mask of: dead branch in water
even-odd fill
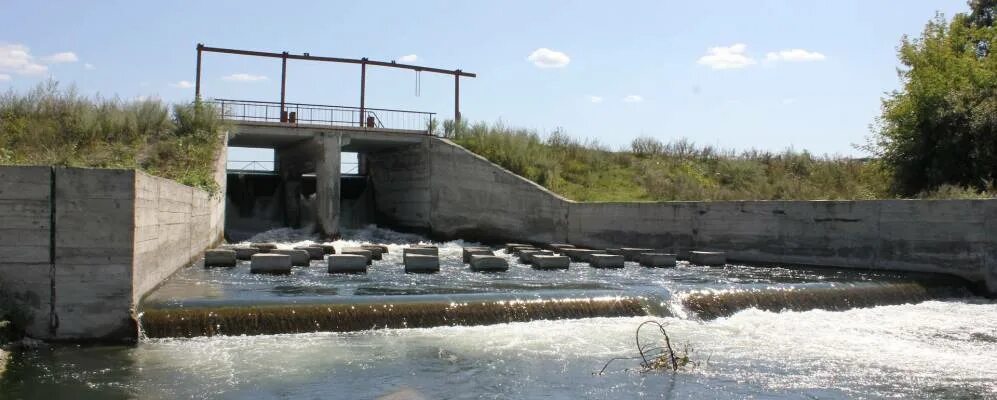
[[[638,326],[635,332],[635,341],[637,349],[639,355],[632,357],[616,357],[609,360],[597,374],[602,375],[609,366],[615,361],[640,359],[640,373],[655,371],[669,370],[673,372],[677,372],[681,368],[691,364],[689,356],[691,349],[686,345],[681,354],[677,353],[672,346],[670,338],[667,333],[663,324],[656,321],[645,321]],[[641,338],[641,330],[646,326],[656,326],[663,339],[663,343],[644,343]]]

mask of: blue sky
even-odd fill
[[[0,8],[0,89],[24,90],[49,77],[76,85],[81,92],[128,99],[154,95],[171,102],[192,100],[196,44],[316,55],[391,60],[414,54],[417,64],[479,73],[478,78],[461,80],[463,118],[531,128],[544,133],[562,126],[569,134],[621,148],[641,134],[668,140],[685,137],[699,143],[738,149],[805,149],[818,153],[861,155],[851,144],[865,142],[884,93],[897,87],[895,48],[904,34],[916,35],[937,10],[949,15],[967,8],[962,0],[719,1],[650,1],[646,2],[434,1],[361,2],[165,1],[4,1]],[[280,60],[209,54],[204,59],[203,92],[208,97],[277,101],[279,97]],[[415,96],[415,72],[372,67],[368,72],[367,106],[438,112],[443,118],[452,118],[453,78],[423,74],[421,96]],[[288,101],[356,106],[359,101],[359,66],[291,61],[288,70]]]

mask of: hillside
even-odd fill
[[[666,144],[647,137],[634,140],[629,151],[614,151],[596,142],[577,140],[558,130],[544,138],[532,131],[507,127],[501,124],[479,123],[462,127],[457,134],[445,134],[462,146],[518,174],[534,181],[567,198],[584,201],[749,200],[879,199],[896,197],[889,192],[889,174],[874,160],[819,156],[803,151],[788,150],[778,153],[755,151],[738,152],[697,145],[683,138]],[[930,198],[979,197],[984,195],[951,188],[921,195]],[[444,124],[449,129],[453,124]]]
[[[223,124],[214,111],[204,106],[190,104],[169,106],[157,100],[124,101],[81,97],[73,89],[61,90],[55,82],[47,82],[24,94],[11,91],[0,96],[0,165],[48,165],[109,168],[134,168],[213,192],[218,189],[213,177],[214,161],[222,147],[219,135],[223,130]]]

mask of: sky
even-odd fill
[[[853,145],[864,143],[878,114],[882,95],[898,88],[896,49],[903,35],[917,35],[937,11],[949,16],[968,9],[963,0],[854,0],[573,1],[352,1],[348,2],[238,1],[4,1],[0,1],[0,90],[24,91],[50,78],[75,87],[83,94],[126,99],[157,97],[169,102],[192,101],[197,42],[210,46],[401,62],[477,73],[478,77],[461,79],[461,114],[464,119],[528,128],[545,134],[559,128],[573,136],[624,149],[634,137],[649,136],[665,141],[681,138],[734,150],[806,150],[820,154],[863,156]],[[203,62],[202,92],[204,97],[279,101],[280,60],[206,53]],[[366,106],[435,112],[442,118],[453,117],[453,77],[423,73],[418,96],[414,71],[369,67]],[[287,100],[291,102],[354,106],[359,105],[359,66],[290,60],[288,67]]]

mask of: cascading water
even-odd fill
[[[251,275],[245,263],[230,269],[188,269],[166,283],[144,302],[141,323],[147,337],[184,337],[223,335],[300,333],[330,331],[341,332],[385,328],[419,328],[456,325],[482,325],[548,319],[648,316],[711,319],[730,315],[750,307],[770,311],[823,309],[834,310],[916,302],[930,299],[967,295],[959,288],[944,284],[929,285],[888,274],[734,266],[719,268],[698,267],[684,263],[675,269],[652,269],[631,265],[621,270],[597,270],[580,263],[567,271],[536,271],[520,263],[517,258],[498,250],[514,265],[508,272],[497,274],[472,273],[461,261],[461,247],[475,244],[458,241],[438,243],[443,268],[438,275],[412,275],[403,273],[401,255],[404,246],[431,243],[423,237],[370,227],[344,232],[344,239],[331,243],[340,248],[372,243],[386,244],[390,251],[364,275],[328,275],[319,260],[311,267],[295,269],[290,276]],[[316,243],[310,227],[299,229],[283,228],[256,234],[248,242],[276,242],[282,249]]]
[[[567,271],[536,271],[501,251],[512,263],[507,273],[472,273],[461,261],[461,241],[439,243],[442,271],[432,275],[402,273],[401,248],[427,242],[423,237],[369,227],[345,232],[337,246],[387,242],[390,252],[363,275],[329,275],[322,266],[296,267],[290,275],[252,275],[243,264],[227,269],[192,267],[179,272],[143,302],[146,335],[135,348],[58,347],[16,354],[0,383],[0,392],[14,397],[72,397],[84,393],[113,398],[509,398],[778,398],[997,398],[997,302],[971,297],[957,286],[888,273],[751,266],[702,267],[682,262],[677,268],[653,269],[629,264],[620,270],[600,270],[576,263]],[[610,358],[635,356],[634,329],[648,318],[663,322],[675,346],[689,349],[696,366],[675,374],[627,372],[625,359],[602,375],[595,374]],[[275,241],[282,249],[315,242],[310,230],[281,229],[258,234],[252,241]]]

